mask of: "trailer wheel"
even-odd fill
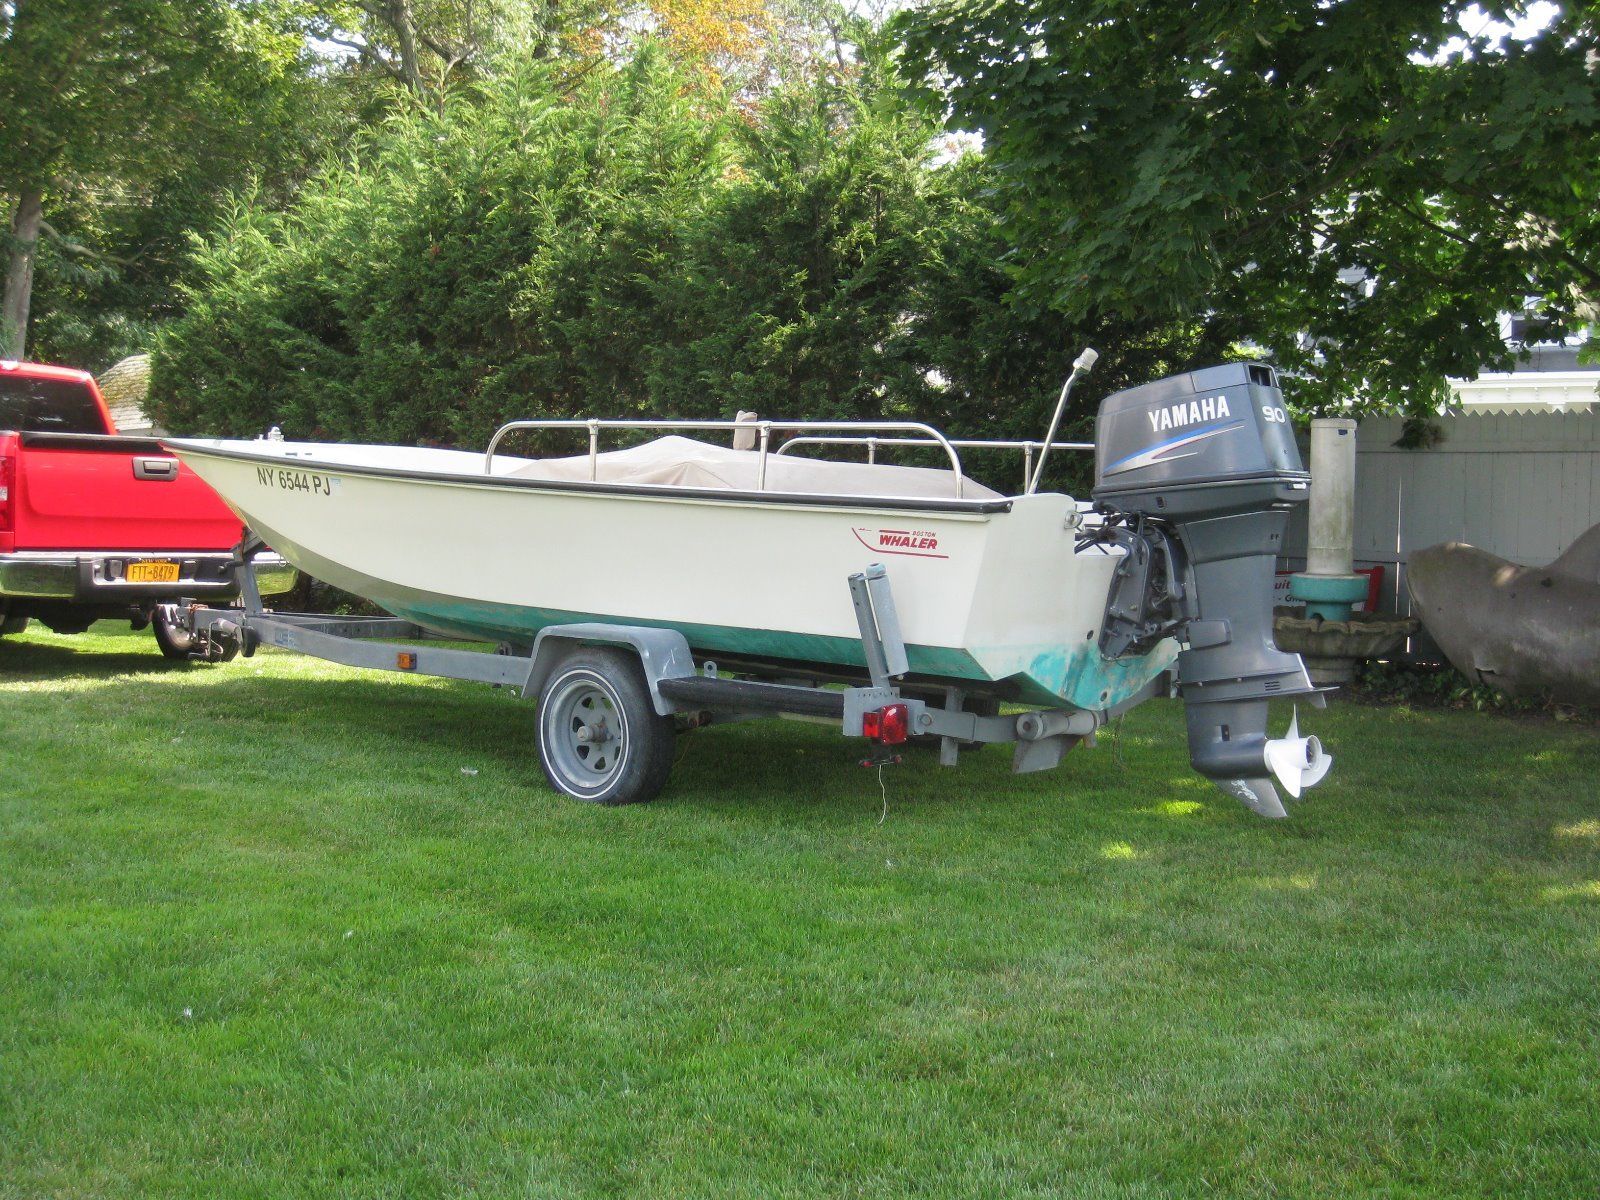
[[[153,634],[162,654],[169,659],[181,660],[204,659],[208,661],[231,661],[239,652],[239,642],[229,638],[211,639],[209,646],[207,638],[168,621],[159,608],[152,619]]]
[[[26,631],[30,622],[30,618],[26,616],[7,616],[0,613],[0,636],[19,634]]]
[[[541,691],[538,718],[538,740],[541,762],[547,778],[558,791],[585,802],[618,805],[652,800],[665,784],[673,762],[674,720],[656,713],[640,664],[631,654],[611,648],[583,647],[574,650],[552,670]]]

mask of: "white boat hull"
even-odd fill
[[[913,674],[991,688],[1026,702],[1102,710],[1143,689],[1176,655],[1170,642],[1149,655],[1108,662],[1097,651],[1101,617],[1116,557],[1075,549],[1071,498],[1053,493],[975,504],[717,493],[706,489],[631,488],[507,478],[517,459],[484,476],[481,457],[448,451],[287,443],[169,440],[168,445],[277,551],[306,572],[441,634],[527,644],[545,625],[590,620],[678,628],[698,654],[858,668],[864,663],[846,577],[877,561],[888,569]]]

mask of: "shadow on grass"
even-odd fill
[[[0,684],[45,685],[40,691],[95,696],[112,711],[124,705],[141,713],[192,713],[188,733],[243,746],[292,748],[299,741],[309,758],[378,752],[392,756],[395,766],[461,761],[495,768],[530,788],[548,790],[536,750],[536,705],[510,691],[472,683],[354,671],[347,677],[283,676],[269,673],[276,655],[267,655],[268,672],[246,671],[246,659],[227,664],[188,663],[129,652],[26,642],[0,647]],[[854,794],[867,775],[853,766],[862,746],[817,727],[777,719],[679,736],[678,762],[665,799],[715,803],[743,798],[783,799],[807,809],[822,795]]]
[[[160,675],[187,671],[197,668],[204,669],[204,665],[169,659],[161,654],[152,637],[148,653],[97,650],[91,647],[80,649],[71,645],[25,641],[0,640],[0,683],[56,682],[65,679],[93,679],[98,677],[148,673]]]
[[[254,671],[239,663],[212,665],[169,661],[138,635],[125,634],[76,647],[69,640],[0,642],[0,685],[40,683],[57,692],[102,693],[111,708],[195,713],[192,732],[294,759],[301,744],[307,759],[383,754],[409,769],[455,762],[495,767],[522,787],[547,791],[535,745],[535,705],[485,686],[353,671],[333,676],[299,673],[308,660],[266,655]],[[1334,778],[1300,812],[1336,808],[1335,823],[1376,806],[1395,829],[1432,819],[1501,820],[1600,768],[1600,740],[1554,731],[1530,747],[1517,729],[1493,718],[1452,715],[1417,717],[1346,708],[1325,717],[1339,762]],[[1187,770],[1180,711],[1174,704],[1145,705],[1127,727],[1108,731],[1099,749],[1079,748],[1054,772],[1012,775],[1008,747],[964,752],[958,770],[940,768],[933,750],[910,749],[904,764],[884,771],[890,806],[914,804],[923,811],[980,805],[1017,807],[1069,800],[1100,816],[1170,829],[1214,821],[1232,812],[1232,804]],[[825,813],[879,799],[878,773],[858,766],[865,744],[822,726],[765,719],[681,736],[665,802],[709,810],[754,803],[775,813]],[[1499,835],[1501,853],[1538,853],[1548,837],[1544,820],[1534,846]],[[1424,746],[1450,745],[1447,769]],[[1309,837],[1312,828],[1292,821],[1287,832]],[[1281,727],[1288,713],[1274,713],[1274,728]]]
[[[524,787],[550,792],[536,750],[536,705],[480,684],[435,681],[356,671],[343,678],[271,674],[277,655],[267,655],[268,673],[244,672],[244,660],[230,664],[185,663],[115,650],[97,652],[56,645],[29,644],[0,648],[0,682],[48,682],[54,690],[108,691],[133,683],[140,711],[194,711],[205,727],[204,735],[259,749],[272,747],[294,756],[297,741],[308,761],[377,752],[390,756],[396,769],[435,768],[442,762],[492,767]],[[1131,753],[1127,762],[1109,745],[1078,748],[1054,771],[1016,776],[1007,745],[963,751],[958,769],[940,767],[936,747],[906,747],[903,763],[883,770],[888,805],[925,812],[969,809],[976,804],[1019,808],[1068,802],[1105,816],[1171,825],[1173,812],[1156,816],[1152,806],[1179,801],[1183,816],[1211,811],[1213,798],[1182,769],[1161,761],[1166,740],[1159,727],[1126,734]],[[681,735],[663,802],[711,812],[755,806],[774,813],[855,815],[864,803],[876,808],[882,797],[879,772],[859,766],[867,745],[820,724],[766,718]]]

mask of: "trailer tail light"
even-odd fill
[[[903,703],[896,703],[862,714],[862,732],[864,736],[883,745],[896,745],[905,743],[909,737],[909,706]]]

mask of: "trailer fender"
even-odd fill
[[[688,643],[679,631],[671,629],[590,622],[548,626],[537,634],[532,651],[532,666],[522,693],[524,698],[537,698],[546,678],[560,660],[577,645],[605,645],[629,647],[638,654],[656,712],[664,716],[678,711],[678,706],[659,691],[658,684],[661,680],[695,675],[695,667]]]

